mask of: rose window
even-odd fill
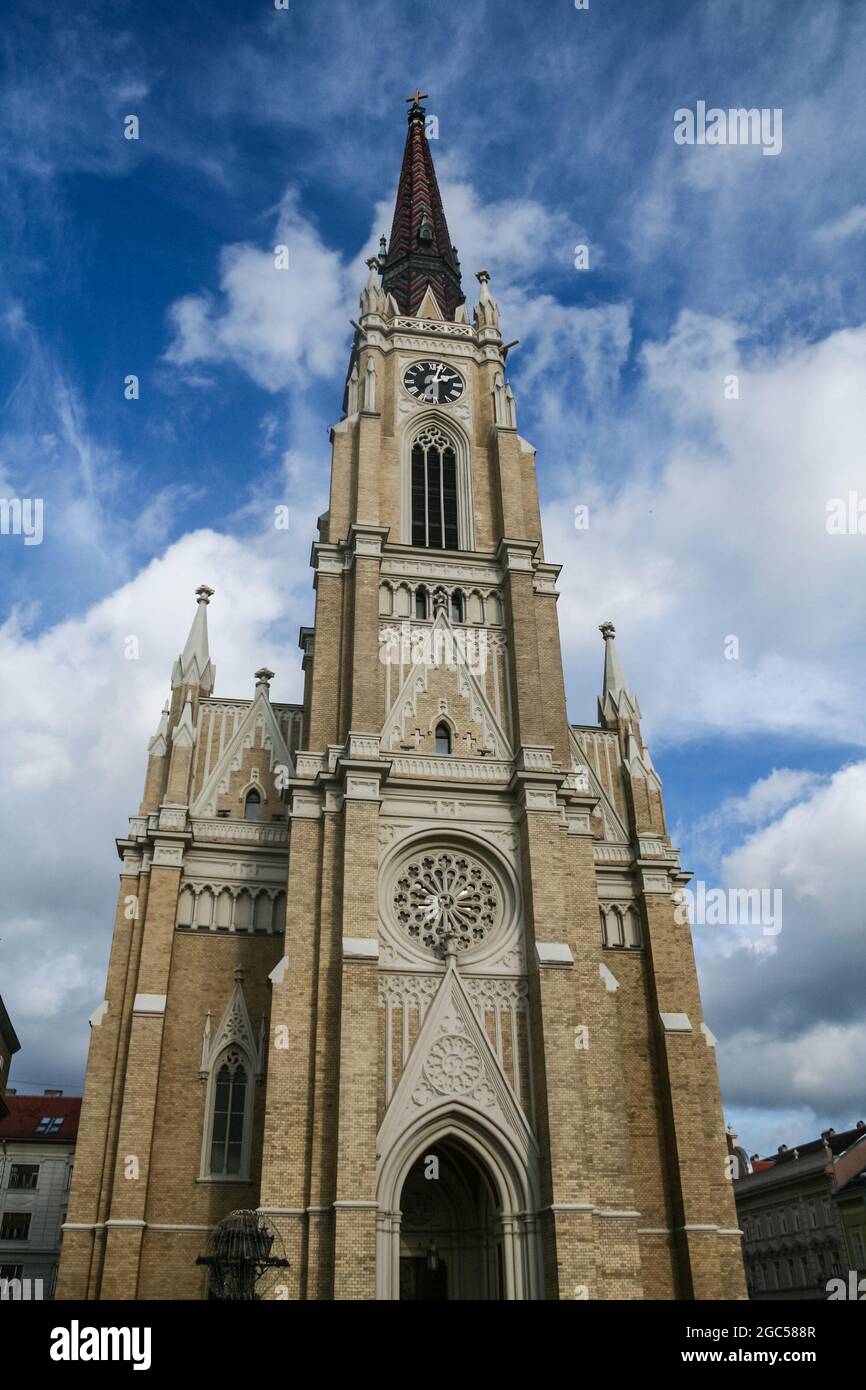
[[[397,879],[394,894],[394,906],[397,919],[407,934],[439,956],[444,956],[451,940],[460,952],[482,942],[495,927],[501,915],[501,904],[496,884],[487,870],[465,854],[438,851],[426,854],[409,863]]]

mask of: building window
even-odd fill
[[[449,755],[452,750],[452,745],[451,732],[449,726],[443,722],[436,726],[435,737],[435,750],[437,754]]]
[[[435,426],[428,425],[414,441],[411,452],[411,532],[413,545],[439,549],[458,549],[457,464],[454,446],[445,434]]]
[[[824,1225],[828,1225],[832,1224],[832,1218],[831,1203],[829,1199],[824,1199],[823,1204]]]
[[[465,609],[464,596],[461,591],[457,590],[451,594],[451,616],[452,622],[459,623],[464,623]]]
[[[428,617],[428,597],[426,588],[420,587],[415,591],[415,618],[423,620]]]
[[[0,1240],[27,1240],[29,1236],[29,1231],[31,1219],[31,1212],[21,1212],[5,1211],[0,1224]]]
[[[35,1190],[38,1184],[39,1164],[12,1164],[10,1171],[9,1188],[20,1190]]]
[[[779,1214],[779,1218],[780,1234],[785,1235],[788,1233],[787,1218],[785,1211],[781,1210]]]
[[[211,1172],[215,1177],[241,1173],[248,1086],[248,1076],[240,1053],[233,1049],[226,1055],[218,1069],[215,1083],[211,1143]]]
[[[46,1116],[41,1118],[36,1128],[36,1132],[45,1135],[53,1135],[59,1132],[63,1124],[63,1117],[56,1117]]]
[[[258,791],[251,789],[246,796],[244,806],[244,819],[251,821],[259,821],[262,817],[262,810],[261,797]]]
[[[810,1227],[814,1229],[818,1227],[818,1221],[816,1205],[815,1201],[810,1201],[808,1205]]]

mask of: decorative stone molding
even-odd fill
[[[537,562],[534,572],[533,585],[535,592],[547,595],[558,596],[557,583],[562,567],[558,565],[542,562]]]
[[[704,1021],[700,1025],[700,1032],[704,1035],[705,1042],[708,1047],[715,1048],[718,1040]]]
[[[103,1000],[89,1017],[89,1023],[91,1027],[99,1027],[109,1010],[109,1004],[108,1000]]]
[[[522,745],[517,752],[515,764],[518,769],[528,771],[553,771],[553,746],[531,745]]]
[[[314,779],[320,771],[325,773],[328,769],[328,761],[326,756],[320,753],[298,752],[296,759],[296,777],[300,779]]]
[[[429,778],[507,784],[512,774],[512,762],[487,758],[474,760],[453,758],[453,756],[419,756],[390,751],[388,756],[392,763],[391,776]]]
[[[378,760],[380,753],[380,734],[363,734],[350,731],[343,752],[345,758],[364,760]]]
[[[357,800],[380,801],[380,785],[378,776],[362,776],[347,772],[345,780],[345,790],[344,795],[347,800]]]
[[[185,831],[187,822],[187,806],[164,805],[159,809],[158,830],[163,831]]]
[[[289,831],[287,825],[261,823],[228,818],[224,819],[199,819],[192,822],[194,842],[217,841],[215,842],[238,841],[245,844],[267,846],[282,846],[288,843]]]
[[[671,895],[671,885],[667,873],[650,872],[641,869],[641,878],[644,894],[660,894]]]
[[[534,542],[528,542],[505,538],[500,542],[497,554],[497,558],[503,568],[509,571],[516,571],[533,572],[534,566],[533,560],[538,545]]]
[[[184,856],[184,846],[180,844],[157,843],[154,848],[153,861],[154,867],[182,867]]]

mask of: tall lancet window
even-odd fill
[[[411,453],[411,532],[413,545],[439,549],[458,549],[457,464],[454,446],[446,435],[434,425],[428,425],[414,441]]]
[[[247,1073],[240,1053],[236,1049],[227,1053],[217,1071],[214,1090],[210,1170],[212,1175],[221,1176],[241,1173],[248,1080]]]
[[[261,797],[258,791],[253,788],[247,794],[244,805],[244,818],[247,820],[257,821],[262,819],[262,810]]]

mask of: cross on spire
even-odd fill
[[[416,90],[416,92],[405,99],[408,102],[418,105],[422,99],[427,99],[429,94],[421,92],[420,90]]]

